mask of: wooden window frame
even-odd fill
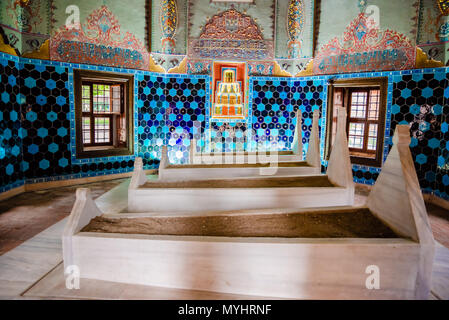
[[[381,78],[364,78],[344,79],[332,80],[329,82],[328,93],[328,100],[327,125],[325,147],[325,157],[328,161],[330,157],[331,151],[332,130],[334,113],[334,96],[335,88],[341,88],[346,89],[343,99],[343,105],[347,110],[346,132],[348,136],[349,126],[350,112],[347,108],[350,97],[350,91],[358,90],[379,88],[380,92],[379,111],[377,144],[374,158],[366,158],[364,157],[351,155],[351,163],[356,164],[374,167],[381,167],[383,162],[383,154],[385,139],[384,135],[385,129],[387,104],[388,82],[388,78],[383,77]]]
[[[134,155],[134,102],[133,98],[134,92],[134,75],[94,71],[82,70],[74,70],[74,84],[75,106],[75,120],[76,142],[76,154],[77,158],[89,158]],[[96,113],[95,116],[100,117],[109,117],[111,129],[111,143],[103,144],[90,144],[86,146],[83,142],[82,119],[84,113],[82,107],[82,87],[83,83],[91,84],[96,83],[100,83],[112,85],[117,85],[119,84],[123,86],[123,100],[122,107],[126,117],[126,147],[113,147],[113,139],[112,135],[113,121],[113,113]],[[91,116],[91,142],[94,141],[93,129],[95,117]],[[91,86],[90,94],[91,108],[91,114],[93,114],[92,106],[93,104],[93,91]],[[86,150],[85,147],[89,148],[94,147],[100,147],[103,146],[112,146],[108,149],[92,149]]]
[[[355,118],[351,117],[350,110],[347,110],[348,113],[346,125],[346,131],[348,135],[349,140],[349,131],[350,123],[361,123],[365,125],[364,130],[364,143],[362,149],[354,148],[348,148],[354,152],[358,152],[375,155],[377,157],[376,153],[377,149],[377,144],[376,145],[376,150],[368,150],[369,124],[377,124],[378,128],[377,143],[380,141],[379,134],[379,122],[381,121],[380,116],[380,108],[379,109],[378,120],[371,120],[369,119],[370,95],[370,91],[375,89],[374,87],[358,88],[353,88],[353,87],[348,90],[349,96],[347,101],[352,101],[352,94],[355,92],[364,92],[367,94],[366,107],[366,111],[365,118]],[[378,106],[380,107],[380,101]]]
[[[93,85],[98,84],[111,85],[109,86],[116,85],[116,82],[96,81],[82,81],[82,86],[89,85],[90,89],[90,112],[81,111],[82,115],[82,119],[87,117],[90,118],[91,127],[90,134],[90,143],[86,144],[83,140],[83,137],[81,136],[83,143],[83,147],[90,147],[113,146],[114,140],[112,136],[113,132],[113,123],[114,113],[112,112],[103,113],[99,112],[94,112],[93,107],[94,102],[93,95]],[[95,118],[109,118],[110,142],[106,143],[97,143],[93,140],[95,140]],[[112,109],[112,97],[110,97],[110,104]],[[124,100],[123,98],[122,105],[123,109]],[[122,90],[122,94],[124,94],[124,90]]]

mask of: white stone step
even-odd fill
[[[216,210],[220,211],[283,208],[302,208],[352,205],[354,200],[354,187],[347,188],[338,186],[330,182],[326,175],[309,176],[266,177],[250,178],[194,180],[178,181],[149,181],[135,189],[130,188],[128,192],[128,212],[146,212],[150,211],[161,212],[192,211],[203,212]]]

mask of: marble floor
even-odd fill
[[[69,215],[73,206],[75,199],[75,192],[78,187],[90,187],[94,199],[103,194],[127,179],[118,179],[115,180],[61,188],[31,192],[25,193],[7,200],[0,202],[0,255],[14,248]]]
[[[66,290],[62,267],[61,234],[73,204],[75,191],[77,187],[90,187],[97,204],[104,213],[120,212],[126,208],[126,195],[129,179],[111,180],[87,185],[32,192],[20,195],[0,203],[0,299],[260,299],[260,297],[241,296],[188,290],[172,289],[125,284],[102,281],[81,279],[80,290]],[[430,299],[440,299],[449,300],[449,211],[428,203],[428,211],[437,246],[433,275],[432,295]],[[361,188],[357,188],[356,204],[361,204],[365,201],[367,192]]]

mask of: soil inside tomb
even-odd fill
[[[396,234],[387,226],[373,215],[367,208],[350,208],[352,209],[302,211],[295,213],[267,214],[219,214],[203,216],[144,217],[122,218],[112,218],[103,216],[95,217],[81,232],[92,232],[128,234],[162,235],[193,236],[242,237],[310,238],[399,238]]]
[[[268,163],[241,163],[243,164],[236,163],[228,164],[224,163],[220,164],[195,164],[173,165],[169,165],[167,169],[180,169],[203,168],[266,168],[271,166],[273,164],[266,162]],[[276,163],[277,167],[287,168],[302,167],[311,167],[307,162],[299,161],[296,162],[293,161],[289,162],[280,162]]]
[[[314,176],[290,177],[251,178],[227,179],[188,180],[184,181],[169,182],[159,181],[149,181],[139,188],[222,188],[278,188],[309,187],[318,188],[327,187],[331,188],[336,186],[330,182],[326,175],[318,175]]]

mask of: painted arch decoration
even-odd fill
[[[315,57],[313,65],[315,74],[329,74],[359,72],[400,70],[411,69],[415,66],[416,49],[408,38],[404,35],[388,29],[384,30],[379,29],[374,20],[364,13],[360,13],[358,16],[348,27],[342,38],[337,37],[329,41],[329,43],[323,46]]]
[[[57,30],[51,39],[50,50],[51,59],[59,61],[76,63],[97,64],[118,67],[149,70],[149,66],[150,56],[143,43],[132,34],[128,32],[122,34],[119,22],[112,12],[104,5],[91,13],[84,24],[77,28],[70,29],[64,26]]]
[[[242,13],[233,8],[231,8],[212,17],[203,28],[199,38],[190,40],[188,53],[190,59],[225,59],[248,60],[265,60],[274,58],[273,44],[273,40],[264,40],[262,32],[257,23],[248,15]]]

